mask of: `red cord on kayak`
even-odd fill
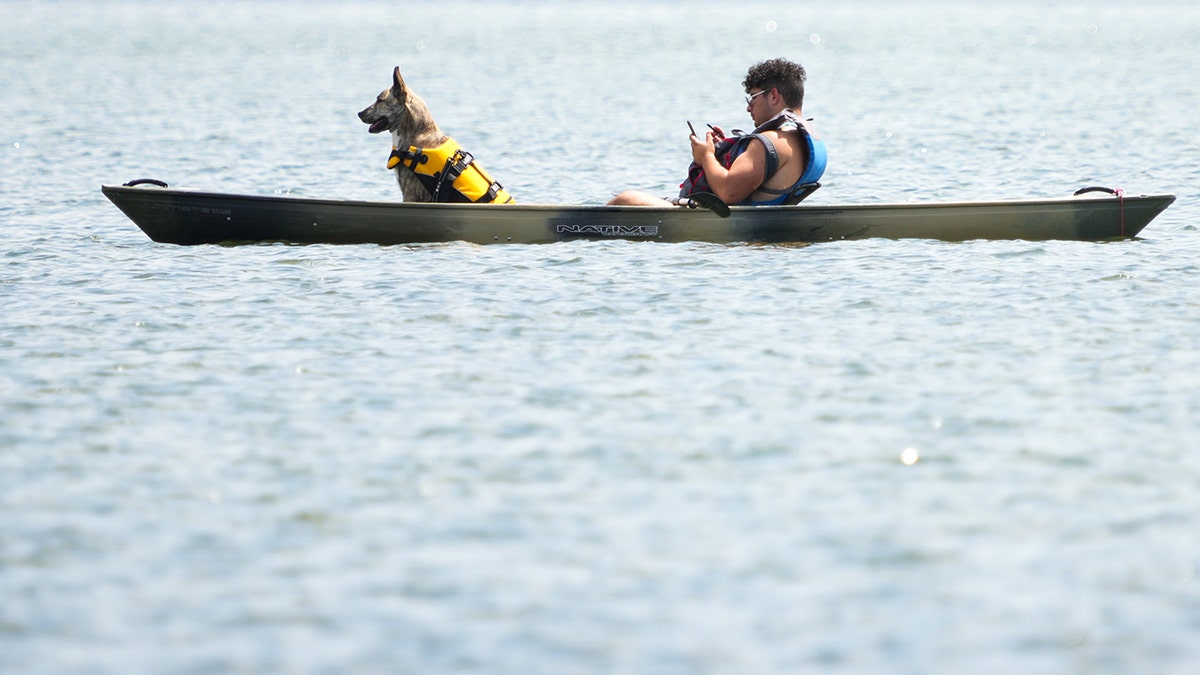
[[[1125,224],[1124,201],[1124,192],[1122,188],[1115,188],[1113,192],[1118,196],[1120,205],[1120,218],[1121,222],[1120,231],[1123,239],[1125,235]]]

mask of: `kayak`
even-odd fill
[[[1172,194],[1131,195],[1105,188],[1085,188],[1069,197],[988,201],[734,207],[697,200],[702,205],[651,207],[588,205],[460,204],[363,201],[245,195],[170,188],[159,180],[142,179],[119,186],[103,185],[101,191],[154,241],[182,245],[281,242],[300,244],[372,244],[387,245],[459,241],[475,243],[547,243],[582,239],[595,240],[616,239],[667,242],[755,243],[810,243],[869,238],[914,238],[956,241],[983,239],[1064,240],[1094,241],[1134,237],[1175,200]]]

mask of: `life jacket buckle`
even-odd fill
[[[447,175],[456,178],[462,174],[474,161],[473,156],[468,152],[460,148],[454,151],[454,153],[447,162],[445,169]]]

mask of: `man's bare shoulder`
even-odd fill
[[[789,129],[771,130],[759,133],[771,141],[780,157],[781,164],[786,163],[786,159],[790,159],[793,153],[801,148],[802,139],[798,130],[793,128]]]

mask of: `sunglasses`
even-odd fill
[[[767,93],[772,90],[766,89],[768,90],[763,90],[745,97],[747,105],[752,104],[755,98]]]

